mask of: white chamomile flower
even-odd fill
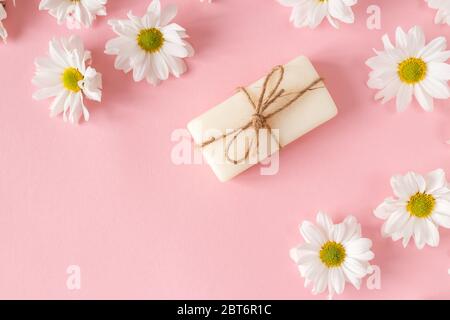
[[[366,63],[372,70],[369,75],[368,87],[381,90],[375,96],[375,100],[382,99],[382,104],[396,97],[396,105],[399,112],[404,111],[412,101],[413,95],[425,111],[432,111],[434,106],[433,98],[440,99],[446,99],[450,97],[450,91],[447,82],[450,78],[450,65],[444,62],[450,57],[450,51],[446,51],[446,41],[445,37],[439,37],[426,44],[423,30],[417,26],[410,29],[407,34],[398,26],[396,33],[396,45],[394,46],[387,35],[383,36],[384,51],[378,51],[374,50],[377,55],[367,60]]]
[[[430,8],[439,10],[437,11],[435,18],[435,24],[446,24],[450,25],[450,0],[425,0]]]
[[[349,24],[354,23],[354,14],[351,7],[357,4],[357,0],[278,0],[283,6],[293,7],[293,9],[289,20],[294,23],[294,26],[299,28],[304,27],[316,28],[323,20],[326,17],[329,22],[333,27],[338,28],[339,26],[338,21]]]
[[[79,29],[82,25],[85,27],[91,27],[93,22],[96,18],[96,16],[106,16],[106,10],[105,6],[108,0],[41,0],[39,6],[39,10],[49,10],[49,14],[57,18],[58,24],[66,23],[67,27],[71,29],[75,28]]]
[[[177,78],[187,70],[183,58],[192,56],[194,52],[190,44],[184,40],[187,36],[184,28],[175,23],[170,23],[177,13],[177,8],[174,4],[161,9],[160,0],[153,0],[149,6],[145,15],[141,19],[128,12],[128,20],[110,20],[109,23],[118,37],[107,42],[105,54],[117,55],[115,62],[115,69],[123,70],[126,74],[133,69],[133,78],[136,82],[146,79],[148,83],[156,85],[162,80],[166,80],[171,72]]]
[[[97,73],[95,69],[87,65],[91,59],[91,51],[85,50],[81,39],[77,36],[72,36],[69,38],[53,39],[49,44],[49,57],[43,57],[35,59],[36,71],[32,83],[41,88],[33,94],[33,98],[38,100],[55,97],[50,107],[50,116],[53,117],[62,113],[64,121],[68,121],[73,124],[78,123],[83,114],[85,122],[89,120],[89,113],[83,102],[84,97],[91,100],[97,101],[101,101],[102,78],[100,73]]]
[[[370,270],[370,265],[368,261],[374,258],[373,252],[371,251],[372,241],[361,236],[361,226],[353,216],[349,216],[341,223],[335,225],[329,216],[319,211],[316,218],[317,225],[305,220],[300,227],[300,232],[306,243],[302,244],[295,248],[291,249],[290,256],[298,266],[301,276],[305,278],[305,287],[310,283],[313,283],[312,294],[319,294],[328,289],[330,299],[334,293],[341,294],[344,290],[346,281],[350,283],[358,289],[360,288],[362,278],[366,276]]]
[[[439,237],[438,226],[450,228],[450,191],[446,180],[445,173],[441,168],[428,174],[424,177],[411,171],[404,176],[397,175],[391,178],[391,185],[394,193],[397,198],[388,198],[374,210],[375,216],[381,219],[386,220],[382,228],[382,235],[385,237],[391,237],[395,242],[403,237],[403,246],[406,247],[411,237],[414,237],[416,246],[421,249],[427,244],[433,247],[439,246]]]

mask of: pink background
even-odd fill
[[[289,249],[302,241],[297,226],[305,219],[314,219],[317,210],[325,210],[337,221],[352,213],[363,223],[363,234],[374,241],[375,262],[382,270],[381,290],[355,289],[349,285],[341,298],[373,299],[386,298],[448,298],[450,290],[450,230],[441,229],[441,247],[418,250],[411,244],[406,250],[398,243],[380,237],[381,222],[371,212],[384,198],[391,195],[389,180],[393,174],[414,170],[422,173],[441,167],[450,174],[450,146],[444,143],[450,136],[450,110],[448,101],[438,103],[434,113],[424,113],[416,103],[403,114],[397,114],[393,103],[383,106],[373,101],[374,92],[365,86],[369,70],[363,63],[372,53],[372,48],[381,48],[381,35],[387,32],[392,36],[397,25],[408,28],[416,24],[424,28],[428,40],[439,35],[450,37],[450,27],[433,25],[435,11],[428,8],[423,0],[363,0],[355,7],[356,23],[337,30],[325,23],[315,30],[295,29],[288,20],[291,11],[272,0],[218,0],[210,5],[194,0],[170,0],[180,6],[176,21],[188,30],[196,55],[188,60],[189,72],[180,79],[172,79],[157,87],[133,82],[131,77],[113,69],[114,57],[103,54],[105,42],[115,36],[106,22],[108,18],[123,18],[131,8],[135,14],[143,14],[149,1],[109,0],[108,17],[98,19],[91,30],[69,31],[46,12],[38,12],[38,0],[19,0],[16,8],[9,7],[9,16],[5,23],[10,35],[7,45],[0,45],[0,298],[207,298],[323,299],[327,297],[310,295],[288,254]],[[207,165],[176,166],[171,161],[172,131],[231,95],[238,85],[247,84],[262,76],[274,65],[284,63],[301,54],[309,56],[325,80],[341,112],[337,118],[281,151],[279,175],[261,177],[257,166],[227,184],[219,183]],[[31,99],[35,57],[46,54],[49,40],[54,36],[66,36],[79,33],[93,54],[94,67],[104,75],[104,99],[100,105],[89,101],[91,121],[74,127],[47,115],[50,101],[36,102]],[[366,28],[366,9],[371,4],[380,5],[382,14],[382,30],[371,31]],[[66,268],[73,264],[81,266],[82,290],[69,291],[66,286]]]

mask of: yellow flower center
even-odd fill
[[[399,77],[402,82],[409,84],[415,84],[422,81],[425,77],[427,73],[427,64],[420,58],[411,57],[399,63],[397,71]]]
[[[338,267],[344,262],[346,256],[346,252],[344,246],[340,243],[332,241],[327,241],[321,248],[319,255],[320,259],[325,266],[329,268]]]
[[[409,200],[407,204],[407,210],[410,214],[412,216],[419,218],[425,218],[431,215],[436,203],[435,199],[432,195],[418,192],[412,196]]]
[[[162,33],[159,29],[155,28],[148,28],[150,29],[145,29],[141,30],[137,37],[137,42],[140,47],[145,51],[149,53],[153,53],[159,51],[163,45],[164,41],[165,41],[164,37]]]
[[[61,80],[63,84],[63,85],[67,90],[75,92],[79,92],[81,90],[78,84],[79,81],[84,79],[84,77],[80,72],[78,69],[71,67],[67,68],[66,68],[61,76]]]

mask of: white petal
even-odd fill
[[[329,0],[328,3],[328,9],[331,16],[345,23],[353,23],[354,21],[354,15],[352,9],[344,4],[341,0]]]
[[[7,13],[3,6],[4,5],[0,6],[0,20],[3,20],[7,18]]]
[[[402,204],[405,205],[401,202],[392,198],[386,198],[374,211],[374,215],[379,218],[384,220],[388,218],[391,214],[398,210]]]
[[[358,260],[361,261],[369,261],[373,259],[374,258],[374,254],[373,252],[369,250],[361,253],[352,255],[353,258]]]
[[[312,262],[312,259],[317,258],[319,252],[315,251],[311,251],[307,250],[307,251],[301,249],[301,245],[299,247],[291,249],[290,252],[290,256],[293,261],[297,264],[303,264]]]
[[[70,65],[67,58],[68,58],[61,46],[60,42],[56,39],[54,39],[49,42],[49,52],[50,56],[56,64],[60,67],[65,68]]]
[[[352,285],[359,290],[360,288],[361,282],[359,277],[358,277],[346,267],[345,262],[343,266],[342,265],[342,269],[343,271],[345,276]]]
[[[189,54],[188,50],[183,46],[175,44],[176,43],[166,42],[165,42],[162,49],[168,54],[177,57],[184,58],[188,56]]]
[[[450,202],[444,199],[439,199],[436,201],[436,205],[435,210],[442,213],[450,214]]]
[[[343,272],[340,268],[331,268],[329,271],[329,281],[333,287],[335,292],[340,295],[344,290],[345,286],[345,278]]]
[[[384,53],[380,53],[370,58],[366,61],[366,65],[375,70],[382,68],[382,69],[389,70],[396,69],[397,64],[396,63],[393,58],[389,55]]]
[[[446,46],[446,39],[443,37],[439,37],[434,39],[426,45],[423,49],[419,51],[418,56],[423,58],[425,61],[429,61],[428,58],[432,55],[440,51],[445,50]]]
[[[305,1],[302,0],[278,0],[280,4],[281,4],[288,7],[293,7],[300,4],[300,3]]]
[[[152,1],[148,7],[147,11],[150,12],[157,14],[159,16],[161,12],[161,5],[159,0],[152,0]]]
[[[406,211],[404,208],[403,209],[399,209],[392,214],[390,216],[386,221],[386,222],[383,226],[383,231],[387,234],[391,234],[403,228],[409,220],[410,216]]]
[[[178,78],[178,77],[186,71],[186,66],[184,62],[181,58],[174,57],[167,54],[162,50],[161,53],[167,63],[170,70],[173,75]]]
[[[431,246],[432,247],[437,247],[439,244],[439,234],[438,229],[434,223],[429,219],[424,219],[426,224],[425,228],[426,227],[428,231],[427,241],[426,239],[427,244]]]
[[[446,62],[450,57],[450,51],[440,51],[428,56],[427,59],[424,59],[425,62]]]
[[[333,226],[331,239],[338,243],[342,243],[344,237],[346,233],[346,228],[345,224],[341,223]]]
[[[389,36],[386,34],[382,36],[382,40],[384,47],[385,51],[392,50],[395,48],[394,46],[390,40]]]
[[[444,213],[435,211],[432,215],[431,217],[432,219],[437,225],[450,229],[450,214],[448,213]]]
[[[405,178],[408,179],[413,179],[415,182],[418,188],[418,191],[422,193],[425,191],[426,187],[426,183],[424,178],[422,175],[414,173],[408,173]]]
[[[333,222],[331,218],[326,214],[324,212],[320,211],[317,215],[316,217],[316,221],[318,225],[322,228],[324,234],[328,237],[332,236],[331,235],[331,231],[333,226]]]
[[[309,11],[308,4],[304,3],[301,3],[301,4],[294,6],[290,16],[290,21],[292,21],[295,27],[299,28],[308,26],[309,24]]]
[[[384,88],[375,95],[375,99],[378,100],[378,99],[382,99],[381,103],[385,103],[389,101],[396,96],[400,88],[401,84],[400,80],[397,78],[395,78],[387,84]]]
[[[446,82],[435,79],[431,77],[427,77],[424,81],[420,82],[425,91],[434,98],[441,99],[446,99],[450,97],[450,90]]]
[[[299,259],[304,256],[310,255],[314,255],[317,256],[320,249],[320,248],[308,243],[304,243],[290,250],[290,256],[294,261],[294,262],[298,263],[298,259]]]
[[[416,246],[419,249],[423,249],[426,243],[428,236],[428,231],[426,227],[426,222],[421,219],[415,219],[416,221],[414,225],[414,238]]]
[[[155,68],[152,66],[154,65],[153,60],[153,56],[150,55],[148,58],[148,71],[146,77],[146,81],[151,84],[155,86],[159,84],[160,82],[159,78],[157,77]]]
[[[308,221],[304,221],[300,227],[300,231],[303,237],[307,243],[310,243],[318,247],[321,247],[323,243],[325,243],[327,240],[325,236],[320,229]]]
[[[433,99],[423,88],[421,84],[418,84],[414,86],[414,94],[421,107],[426,111],[429,112],[433,111],[434,106]]]
[[[316,277],[315,284],[314,282],[313,294],[320,294],[325,291],[328,285],[328,271],[326,268],[322,268],[318,273]]]
[[[367,274],[367,270],[361,262],[351,257],[347,257],[345,260],[343,265],[353,274],[359,278],[361,278],[365,276]]]
[[[351,237],[347,239],[343,239],[346,240],[353,240],[361,237],[361,226],[359,223],[355,222],[355,223],[349,225],[348,223],[347,226],[350,229],[346,232],[349,234],[353,233]]]
[[[372,246],[372,242],[370,239],[364,238],[359,238],[361,239],[354,240],[346,244],[345,245],[345,249],[349,256],[357,255],[363,253],[367,251],[369,251]]]
[[[138,56],[135,57],[133,63],[132,61],[133,67],[133,78],[135,82],[138,82],[145,78],[146,72],[147,58],[145,53],[141,52]]]
[[[403,241],[402,242],[403,247],[406,247],[408,244],[412,235],[413,235],[415,227],[415,224],[416,220],[414,219],[409,219],[408,223],[407,223],[402,232]]]
[[[396,30],[396,46],[399,47],[406,48],[408,44],[407,42],[407,38],[405,33],[401,27],[397,27]]]
[[[447,184],[444,170],[440,169],[438,169],[429,173],[425,176],[426,184],[426,193],[432,193],[437,190],[441,188],[446,186],[446,184]]]
[[[357,221],[355,217],[351,216],[347,216],[343,223],[346,227],[346,229],[345,234],[343,238],[342,243],[346,243],[352,240],[356,239],[360,237],[360,225]]]
[[[171,21],[177,14],[177,6],[173,4],[171,4],[162,9],[162,10],[160,18],[160,22],[161,26],[164,26],[171,22]]]
[[[39,57],[35,59],[35,64],[37,71],[42,70],[42,71],[58,73],[58,74],[62,72],[64,68],[60,66],[53,60],[49,57]]]
[[[41,71],[43,72],[39,72],[33,77],[32,82],[35,85],[41,88],[48,87],[53,87],[58,85],[61,83],[60,74],[56,74],[52,72],[47,72]]]
[[[413,172],[409,172],[404,176],[398,175],[391,177],[391,185],[395,195],[402,199],[408,198],[418,192],[419,192],[419,187],[417,183],[417,175]]]
[[[64,90],[61,84],[60,84],[50,87],[43,88],[37,91],[33,94],[33,98],[36,100],[40,100],[48,98],[57,96],[59,94]]]
[[[314,279],[319,275],[320,275],[323,269],[324,269],[324,265],[323,265],[318,257],[315,257],[315,259],[312,259],[310,263],[306,265],[305,266],[304,276],[309,279],[313,280]]]
[[[313,29],[317,27],[323,20],[327,15],[327,8],[325,4],[317,4],[313,9],[309,11],[309,27]]]
[[[64,90],[55,98],[50,106],[50,117],[53,117],[63,112],[64,110],[64,104],[66,100],[68,97],[68,91]]]
[[[420,27],[416,26],[415,26],[409,30],[407,38],[408,40],[408,50],[411,55],[415,56],[419,51],[421,49],[425,46],[425,36],[423,31]]]
[[[165,61],[160,53],[156,53],[153,55],[155,70],[157,74],[159,79],[164,80],[166,80],[167,79],[169,75],[169,70],[166,61]]]
[[[152,12],[147,12],[147,14],[142,17],[140,23],[146,28],[153,28],[158,27],[159,23],[159,16]]]
[[[100,73],[97,73],[95,69],[91,67],[88,67],[84,75],[84,79],[80,81],[79,85],[83,92],[87,98],[96,101],[101,101],[102,94],[101,90],[102,86],[102,77]]]
[[[446,63],[440,62],[429,62],[427,66],[428,66],[428,71],[429,75],[438,80],[450,80],[450,65]]]

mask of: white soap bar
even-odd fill
[[[191,121],[187,126],[195,143],[200,146],[212,138],[216,138],[215,142],[202,146],[202,152],[205,159],[221,182],[229,180],[255,164],[255,159],[260,160],[278,151],[278,143],[283,147],[337,115],[337,108],[324,83],[320,82],[311,90],[306,92],[289,106],[267,119],[267,123],[274,133],[265,135],[267,140],[261,139],[259,148],[255,147],[256,143],[250,144],[251,147],[246,148],[236,142],[228,148],[233,136],[230,131],[241,128],[250,122],[256,111],[243,91],[238,92],[227,100]],[[320,77],[307,57],[301,56],[283,66],[285,71],[279,89],[284,89],[285,94],[271,105],[264,111],[265,115],[277,110],[297,92],[304,90],[320,78]],[[266,76],[246,88],[256,105],[260,96]],[[227,149],[232,159],[242,159],[237,154],[244,154],[247,149],[251,150],[251,155],[248,160],[235,164],[226,155]],[[278,73],[270,79],[267,92],[274,88],[280,73]],[[250,140],[255,131],[250,127],[238,137],[248,135]],[[266,147],[269,142],[271,147]]]

